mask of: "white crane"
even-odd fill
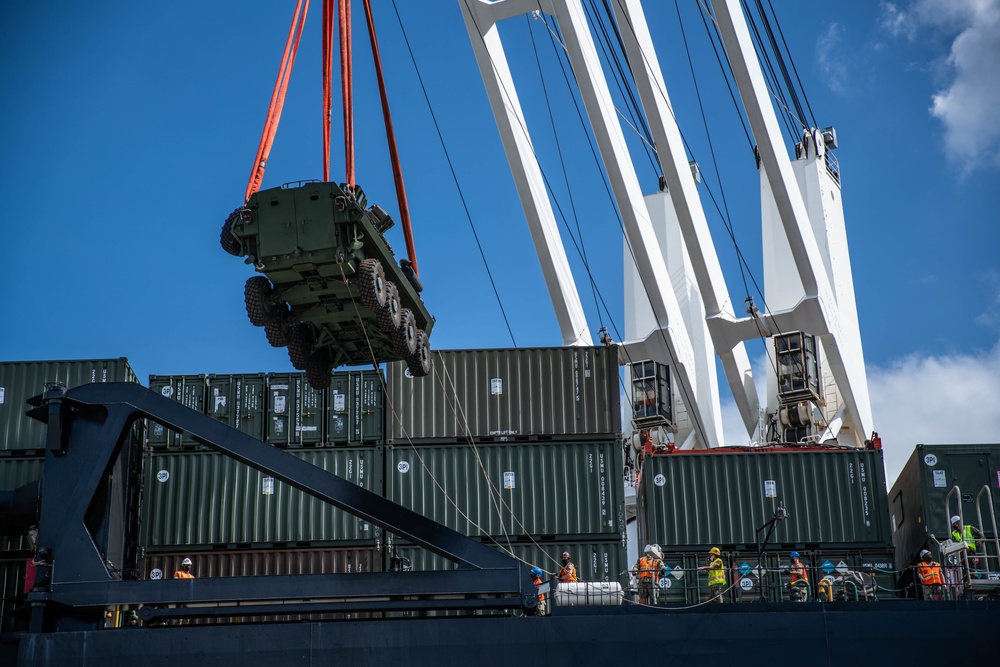
[[[730,298],[639,0],[615,0],[613,4],[624,48],[653,138],[667,191],[643,196],[580,0],[459,0],[462,11],[566,344],[590,344],[590,336],[496,25],[504,19],[540,11],[558,20],[571,66],[622,218],[626,236],[626,349],[630,359],[649,359],[667,364],[686,419],[670,424],[683,446],[714,447],[723,443],[715,358],[718,354],[748,435],[753,435],[760,424],[759,402],[744,341],[759,337],[762,326],[785,347],[778,369],[769,373],[767,414],[780,439],[787,433],[802,434],[814,441],[832,440],[861,447],[872,423],[838,182],[827,166],[827,149],[833,139],[815,130],[806,133],[794,165],[782,147],[775,115],[738,0],[717,0],[711,4],[760,153],[767,312],[737,319]],[[816,391],[787,391],[788,377],[800,378],[813,379]],[[829,364],[832,383],[819,383],[819,370]],[[804,432],[795,429],[805,421],[810,427]]]

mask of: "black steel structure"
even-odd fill
[[[105,609],[119,605],[142,606],[138,615],[148,622],[169,618],[272,614],[280,603],[282,613],[425,610],[430,609],[501,608],[534,611],[538,600],[527,568],[515,560],[330,473],[136,384],[90,384],[71,390],[56,388],[35,399],[31,415],[49,423],[37,550],[38,570],[35,587],[26,595],[31,614],[30,633],[102,628]],[[152,581],[129,580],[129,574],[107,566],[116,559],[106,537],[116,514],[98,507],[102,488],[122,450],[132,423],[145,417],[240,461],[432,551],[458,564],[456,572],[346,574]],[[234,605],[247,600],[261,603],[254,608]]]

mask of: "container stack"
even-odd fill
[[[570,552],[581,580],[627,582],[624,543],[625,525],[617,349],[608,347],[481,350],[434,352],[432,372],[423,378],[411,377],[403,364],[389,364],[385,493],[389,499],[553,574],[559,570],[561,553]],[[391,536],[387,536],[386,566],[428,570],[454,568],[454,564]]]
[[[965,524],[981,529],[985,538],[971,557],[980,559],[973,566],[978,577],[1000,578],[1000,562],[997,551],[996,521],[1000,518],[1000,444],[968,445],[921,445],[916,446],[888,495],[893,541],[896,551],[896,569],[901,573],[899,588],[906,591],[908,596],[919,596],[919,586],[914,585],[913,569],[923,548],[931,551],[933,559],[946,567],[959,565],[956,555],[942,557],[934,539],[941,541],[951,538],[950,517],[958,515]]]
[[[251,467],[172,432],[156,433],[152,423],[147,446],[140,540],[145,554],[141,567],[142,578],[171,578],[184,558],[192,558],[195,577],[247,575],[363,572],[381,569],[381,530],[368,522],[336,508]],[[302,373],[150,376],[150,389],[171,387],[168,395],[222,422],[380,495],[383,487],[384,399],[379,371],[337,371],[328,390],[313,390]]]
[[[0,490],[12,490],[42,478],[44,466],[47,426],[27,416],[28,399],[43,393],[48,385],[60,383],[69,389],[91,383],[120,382],[138,382],[126,358],[116,359],[49,361],[0,362]],[[0,631],[14,630],[17,622],[11,614],[15,599],[24,592],[25,578],[34,555],[34,548],[28,534],[15,539],[0,536]],[[135,428],[115,467],[112,480],[138,479],[140,473],[142,432],[141,425]],[[127,486],[113,481],[104,511],[122,516],[134,526],[138,526],[138,495],[126,496],[123,490]],[[107,545],[106,556],[111,563],[122,570],[126,578],[134,576],[138,554],[137,542],[122,539],[120,543]],[[138,490],[138,483],[127,488]]]
[[[669,573],[660,584],[657,601],[694,604],[708,600],[707,572],[696,569],[707,564],[708,549],[719,547],[728,571],[726,601],[779,600],[790,600],[790,552],[797,551],[809,574],[809,598],[814,599],[818,580],[859,571],[874,577],[880,597],[897,597],[893,551],[885,493],[883,451],[818,448],[794,449],[734,449],[647,455],[643,461],[638,498],[640,544],[659,544]],[[758,563],[757,544],[765,540],[771,520],[781,512],[782,507],[787,517],[776,521],[765,545],[763,562]]]

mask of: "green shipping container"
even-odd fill
[[[896,549],[897,567],[901,570],[916,563],[921,549],[928,548],[937,562],[942,560],[930,534],[942,541],[951,536],[950,516],[960,515],[966,524],[980,527],[988,539],[984,545],[985,553],[979,553],[983,567],[994,573],[1000,572],[992,515],[1000,524],[1000,444],[972,445],[922,445],[917,445],[888,494],[893,540]],[[990,498],[993,505],[991,513]]]
[[[656,543],[669,550],[695,550],[714,546],[731,550],[752,549],[756,543],[758,529],[770,520],[781,502],[789,517],[777,523],[769,543],[797,549],[850,545],[856,548],[888,548],[892,546],[885,495],[885,478],[882,450],[807,450],[725,451],[678,453],[644,457],[639,492],[639,534],[641,543]]]
[[[484,444],[476,446],[449,445],[391,446],[386,448],[386,496],[393,501],[464,534],[477,537],[526,536],[601,536],[612,540],[624,533],[625,525],[622,451],[619,441],[604,442],[547,442]]]
[[[27,400],[44,392],[46,383],[59,382],[70,388],[92,383],[119,382],[138,383],[137,379],[126,358],[117,359],[48,361],[0,362],[0,451],[42,450],[45,446],[46,425],[26,416]]]
[[[328,409],[327,442],[334,445],[379,444],[384,443],[385,415],[385,402],[381,372],[372,371],[343,371],[335,372],[328,391]]]
[[[32,457],[8,457],[0,458],[0,490],[13,490],[26,484],[42,478],[44,467],[44,457],[40,456]],[[27,534],[18,538],[12,539],[0,536],[0,557],[5,557],[12,552],[20,552],[31,556],[31,547]]]
[[[259,374],[209,375],[207,380],[208,402],[208,414],[213,418],[259,440],[265,440],[266,390],[267,381],[264,372]]]
[[[606,440],[621,435],[618,347],[591,347],[539,348],[434,351],[432,371],[425,377],[412,377],[403,363],[387,364],[389,401],[393,414],[388,427],[387,444],[494,442],[529,440]]]
[[[202,414],[206,414],[206,397],[207,379],[206,375],[149,375],[149,388],[166,397],[180,402],[184,405]],[[157,423],[149,421],[147,432],[147,444],[154,449],[178,449],[182,448],[195,449],[205,449],[193,439],[181,433],[176,433]]]
[[[148,551],[176,551],[183,548],[235,548],[252,549],[268,547],[317,546],[321,543],[344,541],[372,543],[380,539],[380,528],[224,455],[211,452],[152,452],[145,461],[145,482],[142,506],[141,544]],[[289,451],[290,454],[376,493],[381,493],[382,452],[380,448],[367,447]]]
[[[319,446],[324,440],[323,426],[324,418],[324,391],[313,389],[308,383],[304,373],[273,373],[268,375],[267,428],[267,442],[280,447],[292,447]]]

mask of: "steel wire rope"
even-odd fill
[[[797,122],[801,127],[805,127],[804,123],[789,109],[784,90],[780,84],[780,80],[774,69],[774,64],[766,52],[764,40],[761,36],[756,22],[746,0],[739,0],[747,20],[758,61],[766,66],[766,70],[762,70],[766,78],[770,80],[768,87],[772,94],[787,114],[781,117],[790,138],[794,143],[798,138],[794,127]]]
[[[606,185],[606,191],[611,199],[612,203],[612,207],[615,211],[618,224],[624,238],[634,265],[638,268],[638,262],[635,255],[635,252],[624,229],[624,225],[621,214],[614,199]],[[677,365],[676,360],[670,350],[670,346],[662,327],[658,327],[657,331],[663,342],[671,363],[676,367]],[[679,389],[683,396],[686,405],[695,405],[686,387],[682,383]],[[643,289],[645,293],[647,301],[652,309],[656,318],[656,308],[654,304],[648,288],[643,280],[642,283]],[[557,199],[553,194],[552,196],[559,210],[561,215],[563,215]],[[630,364],[633,362],[626,348],[622,348],[625,352]],[[548,183],[543,170],[542,175],[546,182],[546,186],[551,192],[551,188]],[[566,47],[562,44],[565,53]],[[626,394],[628,393],[627,388],[625,388]],[[597,164],[601,165],[599,159]],[[597,161],[596,153],[594,157]],[[465,0],[466,4],[469,1]]]
[[[786,52],[789,54],[789,62],[791,63],[793,72],[797,81],[807,108],[812,119],[813,128],[818,126],[804,86],[798,74],[794,59],[792,57],[779,22],[776,13],[770,0],[768,0],[768,4],[774,17],[777,28]]]
[[[405,43],[409,54],[438,137],[467,218],[486,270],[488,277],[513,345],[516,349],[518,347],[507,316],[481,242],[470,212],[467,202],[441,131],[438,121],[425,86],[404,26],[396,4],[396,0],[391,0],[394,11]]]
[[[383,393],[389,406],[390,411],[406,437],[408,444],[420,463],[425,472],[437,488],[441,491],[445,498],[456,510],[460,515],[479,531],[495,542],[496,541],[485,528],[464,512],[448,491],[437,478],[431,469],[426,463],[421,455],[406,432],[403,424],[392,402],[386,383],[382,376],[381,371],[378,374]],[[485,467],[479,454],[475,444],[468,432],[468,422],[463,409],[462,412],[462,417],[466,427],[467,436],[472,447],[479,466],[490,488],[497,491],[497,495],[501,496],[500,502],[510,511],[513,520],[524,530],[524,525],[515,515],[512,509],[502,500],[502,495],[489,478]],[[360,314],[356,302],[352,302],[355,312],[362,325],[361,327],[375,370],[379,370],[378,363],[372,347],[364,321]],[[503,550],[512,557],[526,563],[528,562],[516,556],[510,543],[510,539],[505,527],[493,493],[491,491],[490,495],[491,501],[497,510],[497,514],[501,521],[501,525],[504,529],[505,536],[507,540],[507,548]],[[453,405],[461,405],[457,400],[457,395],[452,381],[452,395],[456,395],[456,399]],[[347,278],[342,266],[340,267],[342,278],[346,284]],[[438,352],[439,364],[447,370],[447,366],[440,361],[440,352]],[[542,547],[536,542],[532,536],[532,542],[537,546]],[[450,374],[446,371],[446,376],[450,378]],[[503,546],[498,541],[498,545]]]
[[[590,276],[589,263],[587,255],[575,202],[566,167],[548,92],[548,88],[546,84],[529,16],[525,14],[525,19],[531,41],[542,89],[563,176],[572,214],[580,240],[581,250],[581,258]],[[603,327],[603,320],[597,298],[597,290],[595,282],[591,276],[590,283],[595,306],[601,326]]]
[[[713,166],[715,170],[723,199],[724,213],[709,185],[705,182],[705,188],[717,211],[732,241],[738,257],[738,264],[745,291],[750,292],[746,283],[746,274],[749,273],[751,280],[766,307],[762,291],[758,285],[755,279],[747,261],[736,239],[732,222],[729,216],[728,207],[725,197],[725,189],[722,185],[721,173],[719,173],[718,164],[714,149],[714,145],[711,139],[711,134],[708,130],[707,123],[707,119],[701,99],[700,91],[697,83],[697,79],[694,71],[693,64],[679,8],[675,0],[675,7],[677,8],[678,18],[687,55],[697,95],[698,102],[709,143]],[[680,128],[674,113],[672,105],[666,104],[667,108],[677,126],[687,153],[693,157],[694,153],[689,143]],[[666,92],[660,88],[659,81],[656,82],[658,91],[665,101],[667,99]],[[649,60],[644,51],[640,48],[643,58],[646,63],[647,67],[651,66]],[[759,321],[754,323],[757,325],[758,333],[762,333]],[[628,16],[621,4],[621,0],[617,0],[619,3],[619,7],[623,9],[622,13]],[[728,77],[725,76],[725,71],[719,62],[721,68],[728,85]],[[628,23],[630,30],[635,31],[630,21]],[[742,116],[737,108],[737,114],[741,119],[742,124]],[[767,354],[770,362],[770,354],[768,350]],[[744,123],[744,130],[746,133],[746,128]],[[728,298],[730,295],[724,295]],[[735,98],[733,100],[735,106]]]
[[[805,118],[805,113],[798,96],[798,92],[793,83],[783,56],[774,34],[772,27],[761,0],[755,0],[756,5],[775,60],[781,73],[790,97],[795,108],[797,117],[801,119]],[[815,119],[813,125],[815,127]]]
[[[367,329],[358,309],[356,302],[352,302],[355,312],[359,319],[369,353],[372,359],[373,367],[378,373],[379,381],[390,412],[402,430],[407,441],[421,465],[433,482],[455,508],[459,514],[478,530],[485,532],[483,528],[472,518],[465,514],[440,483],[426,464],[413,443],[405,429],[402,420],[396,411],[370,341]],[[342,278],[346,284],[348,280],[342,266],[340,266]]]

